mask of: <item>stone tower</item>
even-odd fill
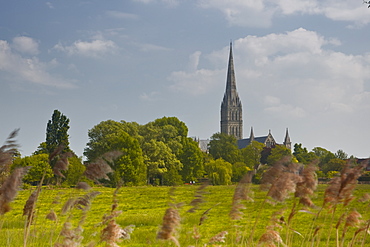
[[[221,106],[221,119],[220,123],[221,127],[221,133],[226,133],[226,134],[235,136],[237,140],[243,139],[243,131],[242,108],[242,104],[239,98],[236,88],[236,83],[234,69],[232,49],[232,43],[230,43],[230,50],[228,66],[227,78],[226,85],[226,89]]]

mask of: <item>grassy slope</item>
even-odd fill
[[[279,217],[283,216],[287,219],[291,209],[292,199],[280,204],[273,205],[267,204],[262,208],[261,203],[265,198],[266,192],[259,191],[257,186],[253,186],[255,202],[247,202],[243,220],[237,221],[231,221],[228,216],[231,206],[232,198],[235,186],[210,186],[206,188],[205,200],[200,209],[194,213],[185,212],[190,208],[189,204],[194,197],[196,186],[182,186],[176,188],[173,198],[176,202],[186,202],[184,206],[180,208],[181,224],[178,235],[181,246],[203,246],[214,235],[225,230],[229,232],[224,245],[231,246],[237,246],[238,241],[247,240],[257,216],[261,211],[254,237],[255,244],[268,226],[271,225],[270,219],[273,213],[280,211]],[[118,210],[122,210],[122,214],[116,218],[117,223],[123,227],[132,224],[137,226],[131,236],[131,240],[124,240],[119,244],[123,246],[174,246],[173,242],[165,242],[156,240],[156,234],[161,224],[164,213],[170,202],[169,187],[122,187],[118,195]],[[53,246],[68,215],[61,215],[61,208],[68,198],[85,194],[86,192],[69,189],[43,189],[37,205],[37,214],[29,236],[28,246]],[[13,209],[5,215],[0,217],[0,246],[23,246],[23,239],[24,219],[22,212],[24,204],[32,191],[21,191],[12,205]],[[102,193],[94,199],[83,227],[84,245],[94,240],[98,243],[102,226],[96,226],[102,219],[102,215],[110,213],[114,189],[102,188],[93,188]],[[309,232],[317,226],[322,227],[319,232],[322,239],[320,246],[325,246],[331,214],[325,209],[318,220],[312,224],[313,216],[308,213],[301,212],[294,216],[291,228],[305,236],[309,236]],[[346,207],[338,206],[333,222],[334,227],[342,213],[354,208],[363,215],[363,220],[368,220],[370,216],[368,209],[368,203],[361,203],[356,200]],[[299,246],[303,239],[299,235],[283,227],[278,231],[285,242],[287,232],[292,240],[291,246]],[[313,200],[318,207],[322,205],[324,185],[321,185]],[[44,218],[50,209],[54,209],[58,216],[58,222],[53,222]],[[358,185],[355,194],[359,197],[370,190],[370,185]],[[72,210],[73,220],[75,227],[81,215],[80,210]],[[199,220],[203,212],[211,207],[206,219],[199,227]],[[194,225],[199,230],[200,238],[197,242],[193,237]],[[355,229],[350,228],[346,239],[345,246],[352,237]],[[335,246],[335,228],[331,234],[330,246]],[[319,208],[310,210],[317,213]],[[52,204],[57,198],[58,204]],[[308,241],[302,246],[309,246]],[[98,246],[105,245],[99,242]],[[340,229],[344,229],[342,224]],[[370,244],[370,239],[366,245]]]

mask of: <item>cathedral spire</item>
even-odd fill
[[[285,147],[289,148],[290,150],[291,148],[291,142],[290,137],[288,132],[288,128],[286,128],[286,133],[284,141],[284,143],[283,143]]]
[[[236,88],[236,84],[234,68],[233,55],[232,48],[232,44],[230,41],[230,50],[229,57],[227,74],[226,83],[226,88],[221,106],[221,133],[225,133],[234,136],[238,140],[243,138],[243,130],[242,109],[242,105],[237,92]]]
[[[251,127],[250,137],[249,140],[250,138],[250,142],[251,144],[254,140],[254,134],[253,127]]]
[[[230,47],[229,58],[227,75],[226,92],[227,95],[232,98],[234,95],[234,97],[237,96],[236,88],[236,84],[234,68],[233,55],[232,48],[232,44],[230,41]]]

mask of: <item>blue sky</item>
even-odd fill
[[[300,0],[185,0],[37,1],[22,0],[2,1],[0,11],[0,140],[5,140],[8,134],[16,128],[20,128],[19,140],[22,155],[29,155],[45,140],[46,124],[56,108],[70,119],[70,147],[81,156],[88,140],[87,131],[100,122],[108,119],[134,121],[143,124],[165,116],[175,116],[186,123],[189,129],[189,135],[205,139],[220,131],[220,106],[225,89],[229,42],[233,41],[234,60],[238,92],[243,104],[244,136],[248,137],[252,125],[256,136],[266,135],[270,129],[278,144],[282,142],[287,127],[293,143],[301,143],[310,150],[318,146],[335,152],[340,148],[350,155],[369,158],[370,122],[370,55],[369,51],[370,29],[370,9],[360,0]]]

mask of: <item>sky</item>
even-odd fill
[[[360,0],[132,0],[80,0],[47,1],[13,0],[0,0],[0,146],[14,129],[21,128],[17,138],[22,156],[31,155],[46,138],[46,126],[55,108],[70,119],[69,139],[71,149],[81,157],[88,141],[88,131],[102,121],[109,120],[133,122],[145,124],[158,118],[175,116],[187,125],[190,135],[205,140],[220,131],[220,106],[225,90],[229,45],[232,40],[237,89],[243,105],[244,137],[248,137],[252,126],[256,137],[267,135],[270,129],[276,141],[282,144],[287,127],[293,144],[300,143],[310,151],[315,147],[322,147],[334,153],[341,149],[349,155],[365,158],[370,157],[370,45],[370,8]]]

